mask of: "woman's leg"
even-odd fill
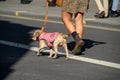
[[[73,34],[71,33],[75,32],[75,28],[72,22],[72,15],[74,14],[66,12],[62,12],[62,19],[65,25],[65,26],[70,33]]]
[[[65,25],[65,26],[69,32],[70,32],[74,40],[75,40],[75,46],[72,51],[73,54],[76,54],[76,55],[80,53],[80,50],[81,50],[81,43],[83,42],[81,40],[79,36],[79,35],[78,35],[80,33],[80,36],[83,34],[81,33],[81,28],[78,25],[79,25],[79,22],[80,22],[80,24],[81,24],[81,21],[78,18],[79,18],[79,16],[78,17],[76,16],[76,21],[78,19],[78,21],[75,24],[77,25],[76,29],[75,29],[75,26],[73,25],[73,23],[72,23],[72,16],[73,14],[72,13],[62,12],[62,19]],[[80,29],[76,31],[76,29]],[[81,26],[81,25],[80,26]],[[82,29],[83,30],[83,29]],[[80,31],[79,30],[80,30]],[[83,31],[82,31],[83,32]],[[78,34],[77,33],[78,33]]]
[[[75,14],[75,25],[76,31],[80,38],[82,39],[83,35],[84,28],[83,25],[83,13],[79,13],[81,12]]]

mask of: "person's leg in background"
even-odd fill
[[[104,9],[105,13],[104,17],[108,17],[109,4],[108,0],[103,0]]]
[[[118,8],[119,0],[113,0],[112,7],[111,6],[110,16],[113,17],[118,17],[119,15],[117,11]]]
[[[118,6],[119,2],[119,0],[113,0],[112,9],[113,11],[117,11]]]
[[[95,16],[97,18],[103,18],[105,14],[104,8],[102,3],[101,0],[95,0],[96,3],[99,11]]]
[[[96,3],[100,14],[102,11],[104,11],[103,4],[102,6],[101,0],[95,0]]]
[[[109,1],[109,12],[112,8],[112,6],[113,0],[109,0],[108,3]]]
[[[55,0],[48,0],[49,2],[48,6],[51,7],[52,7],[56,6],[55,2],[57,1]]]

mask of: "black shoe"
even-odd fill
[[[32,2],[32,0],[21,0],[21,4],[28,4]]]
[[[96,18],[104,18],[105,16],[104,17],[105,13],[104,11],[101,12],[95,15]]]
[[[55,1],[56,0],[51,0],[53,1],[49,2],[48,6],[51,7],[52,7],[56,6]]]
[[[117,11],[117,12],[120,17],[120,10]]]
[[[109,16],[112,17],[118,17],[119,15],[117,11],[110,11]]]

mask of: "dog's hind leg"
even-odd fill
[[[57,44],[52,46],[54,46],[54,49],[55,53],[53,57],[55,60],[58,56],[58,45]]]
[[[66,40],[64,40],[63,45],[64,49],[66,53],[66,60],[70,59],[69,58],[69,54],[67,45]]]
[[[52,58],[53,54],[53,49],[50,49],[50,56],[49,54],[48,58]]]

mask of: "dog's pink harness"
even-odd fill
[[[53,43],[56,37],[56,35],[60,32],[53,32],[49,33],[42,33],[39,37],[40,41],[41,40],[43,39],[47,41],[48,48],[49,47],[53,47]]]

